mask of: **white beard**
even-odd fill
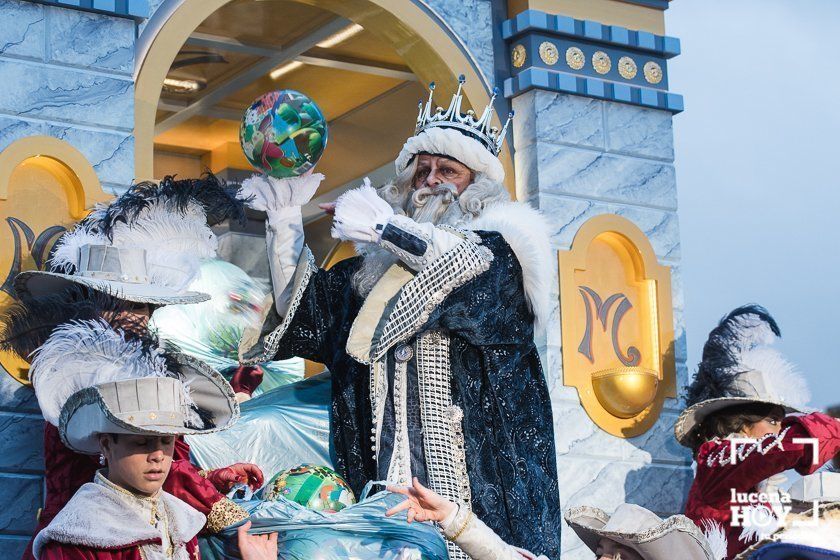
[[[509,200],[509,196],[503,185],[479,176],[474,183],[467,187],[459,197],[456,185],[450,184],[415,189],[405,186],[401,189],[391,183],[378,189],[380,196],[392,205],[396,213],[405,215],[420,223],[429,222],[439,225],[450,225],[456,227],[463,227],[481,214],[485,207],[496,202]],[[352,281],[355,289],[360,296],[366,296],[386,271],[400,260],[392,253],[374,244],[356,244],[357,253],[363,257],[362,265],[354,275]]]

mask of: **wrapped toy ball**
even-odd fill
[[[256,99],[245,112],[240,129],[240,142],[246,158],[258,170],[278,178],[286,178],[298,176],[313,168],[322,155],[327,143],[327,123],[320,109],[310,98],[294,90],[271,91]]]
[[[210,259],[202,263],[199,274],[189,285],[189,289],[210,294],[210,300],[196,304],[170,305],[156,309],[148,325],[166,344],[203,361],[224,375],[238,368],[238,346],[246,327],[260,323],[264,310],[266,290],[243,270],[235,265],[219,259]],[[303,360],[299,358],[289,360],[268,362],[260,364],[264,372],[263,385],[266,390],[302,379],[304,374]]]
[[[264,491],[264,500],[276,500],[284,498],[313,510],[328,513],[335,513],[357,502],[349,486],[340,475],[328,467],[313,465],[302,465],[279,473],[269,482]]]

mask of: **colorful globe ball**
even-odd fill
[[[271,91],[256,99],[245,112],[240,129],[240,142],[246,158],[257,169],[277,178],[285,178],[298,176],[313,168],[322,155],[327,143],[327,123],[320,109],[310,98],[294,90]]]
[[[276,500],[284,498],[316,511],[335,513],[356,502],[355,496],[349,486],[340,475],[328,467],[313,465],[302,465],[277,474],[271,479],[266,487],[264,500]]]

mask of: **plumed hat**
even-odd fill
[[[139,433],[155,435],[169,435],[210,432],[225,429],[239,417],[239,409],[232,389],[222,376],[201,362],[187,356],[163,351],[151,337],[129,337],[100,319],[68,322],[57,327],[46,341],[35,353],[30,372],[38,403],[46,420],[56,426],[65,444],[77,452],[93,454],[98,452],[98,433]]]
[[[461,113],[462,90],[465,79],[463,75],[459,78],[459,86],[447,110],[440,107],[433,111],[433,94],[435,86],[434,81],[430,85],[429,97],[425,106],[420,102],[415,134],[406,141],[395,162],[396,172],[400,173],[406,169],[416,155],[422,153],[447,156],[456,159],[477,173],[483,173],[496,182],[502,182],[505,176],[504,169],[498,157],[507,130],[514,113],[509,114],[507,121],[501,130],[491,126],[493,111],[493,103],[499,92],[495,89],[489,104],[477,119],[473,112]]]
[[[652,512],[640,506],[632,504],[621,504],[611,516],[600,509],[587,506],[571,507],[564,515],[566,521],[588,548],[595,552],[601,539],[605,538],[636,551],[646,560],[671,560],[675,558],[682,560],[717,560],[722,557],[713,548],[699,528],[689,519],[682,515],[675,515],[663,520]]]
[[[237,198],[238,187],[229,187],[209,173],[199,179],[176,180],[168,176],[159,183],[145,182],[134,185],[110,204],[98,207],[72,230],[64,234],[57,242],[49,262],[50,271],[27,271],[18,275],[14,286],[21,297],[44,295],[62,289],[72,282],[134,302],[162,305],[176,303],[194,303],[210,299],[207,294],[188,291],[187,286],[197,273],[202,259],[215,258],[218,241],[209,226],[227,218],[244,220],[244,201]]]
[[[675,425],[675,436],[682,445],[690,446],[692,432],[711,414],[734,405],[753,403],[764,403],[782,406],[788,412],[798,412],[810,398],[805,381],[794,365],[785,359],[780,352],[770,346],[780,338],[780,330],[775,320],[763,307],[756,305],[745,305],[734,310],[721,320],[717,327],[711,331],[703,350],[702,360],[692,383],[688,388],[687,407],[679,417]]]

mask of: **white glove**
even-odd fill
[[[310,201],[321,183],[325,178],[323,174],[309,172],[297,177],[282,179],[264,175],[254,175],[241,183],[241,196],[252,199],[247,203],[251,208],[266,212],[271,222],[287,213],[286,209],[299,208]]]
[[[334,220],[331,234],[333,238],[355,242],[377,243],[380,237],[381,229],[377,230],[377,225],[384,226],[394,214],[392,207],[378,195],[376,191],[371,185],[369,179],[365,178],[362,186],[342,194],[336,201]]]

